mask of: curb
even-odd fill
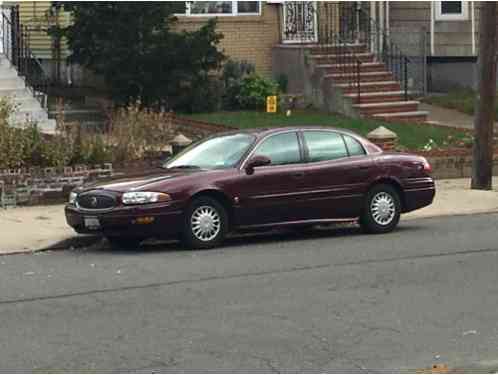
[[[452,213],[432,214],[426,214],[418,216],[413,216],[402,218],[402,221],[409,221],[421,219],[426,219],[442,217],[442,218],[447,217],[456,217],[474,215],[479,215],[494,214],[498,213],[498,208],[490,210],[478,210],[470,212],[456,212]]]
[[[11,255],[34,254],[33,253],[63,250],[71,248],[76,249],[87,247],[94,245],[101,241],[103,237],[100,235],[81,235],[65,239],[48,246],[36,249],[17,251],[10,251],[0,252],[0,257]],[[457,213],[431,214],[401,218],[401,221],[411,221],[425,219],[466,216],[473,215],[479,215],[496,214],[498,213],[498,209],[491,210]],[[344,221],[344,223],[349,223],[352,221]]]
[[[102,240],[102,236],[98,235],[85,235],[83,236],[77,236],[61,240],[51,245],[45,247],[34,249],[30,249],[18,251],[12,250],[8,250],[4,252],[0,252],[0,257],[10,255],[14,255],[31,254],[41,252],[62,250],[70,248],[76,249],[91,246],[97,243]]]

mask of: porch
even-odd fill
[[[425,92],[425,61],[424,54],[425,40],[422,34],[412,34],[402,39],[406,44],[402,47],[393,41],[400,39],[398,34],[393,39],[389,25],[389,2],[284,2],[281,7],[281,41],[272,49],[272,68],[274,77],[285,76],[288,83],[288,92],[295,94],[303,94],[306,101],[324,109],[353,116],[369,116],[392,120],[403,120],[419,122],[425,121],[426,112],[418,111],[418,102],[411,100],[413,94]]]

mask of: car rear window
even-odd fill
[[[341,135],[337,133],[329,131],[305,131],[303,134],[309,153],[309,161],[315,162],[338,159],[348,156],[347,148]]]
[[[366,153],[362,145],[357,140],[352,137],[347,135],[343,135],[344,139],[345,142],[350,156],[356,156],[365,155]]]

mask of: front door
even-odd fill
[[[239,189],[239,205],[237,215],[238,225],[245,226],[302,220],[300,206],[302,199],[301,193],[304,179],[303,154],[296,131],[291,131],[270,136],[257,145],[252,155],[260,155],[267,156],[271,161],[270,165],[256,168],[253,174],[243,176]]]

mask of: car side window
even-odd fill
[[[271,159],[271,165],[281,165],[297,163],[301,162],[300,152],[297,134],[296,132],[291,132],[287,133],[279,134],[270,137],[263,141],[255,150],[254,155],[263,155]]]
[[[309,153],[309,161],[314,162],[332,160],[342,158],[348,156],[347,148],[341,135],[337,133],[328,131],[305,131],[303,134]]]
[[[348,151],[350,156],[358,156],[365,155],[366,153],[362,145],[357,140],[352,137],[347,135],[343,135],[347,148]]]

